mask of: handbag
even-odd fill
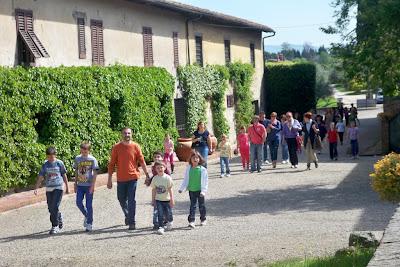
[[[302,136],[299,135],[297,136],[296,137],[297,151],[300,152],[301,152],[301,149],[303,144],[303,140]]]
[[[322,150],[322,143],[321,138],[319,134],[316,134],[314,140],[314,150]]]

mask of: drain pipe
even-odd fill
[[[262,42],[263,55],[263,59],[264,69],[265,67],[265,62],[266,64],[265,55],[265,39],[270,38],[274,36],[275,36],[276,32],[273,31],[271,35],[265,36],[263,37]]]
[[[189,22],[192,22],[200,20],[200,19],[204,16],[200,14],[197,18],[187,18],[186,21],[186,42],[187,64],[189,65],[191,64],[190,51],[190,44],[189,27]]]

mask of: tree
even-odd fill
[[[400,51],[399,46],[400,26],[400,1],[396,0],[334,0],[333,5],[337,8],[335,26],[331,26],[327,28],[321,28],[325,33],[332,34],[340,33],[343,41],[342,43],[333,44],[333,51],[343,59],[343,67],[350,80],[362,80],[370,88],[382,87],[385,95],[395,96],[400,94]],[[353,10],[356,10],[355,15],[357,22],[354,29],[349,28],[352,17]]]

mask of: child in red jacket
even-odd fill
[[[338,140],[338,133],[335,127],[335,125],[333,121],[330,125],[330,128],[328,132],[328,136],[329,146],[330,156],[331,160],[338,160],[337,144]]]

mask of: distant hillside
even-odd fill
[[[276,53],[281,51],[281,45],[268,45],[268,42],[266,42],[265,50],[268,52],[272,53]],[[290,44],[290,47],[301,52],[303,49],[303,45],[295,44]],[[314,49],[318,49],[318,47],[313,46]]]

